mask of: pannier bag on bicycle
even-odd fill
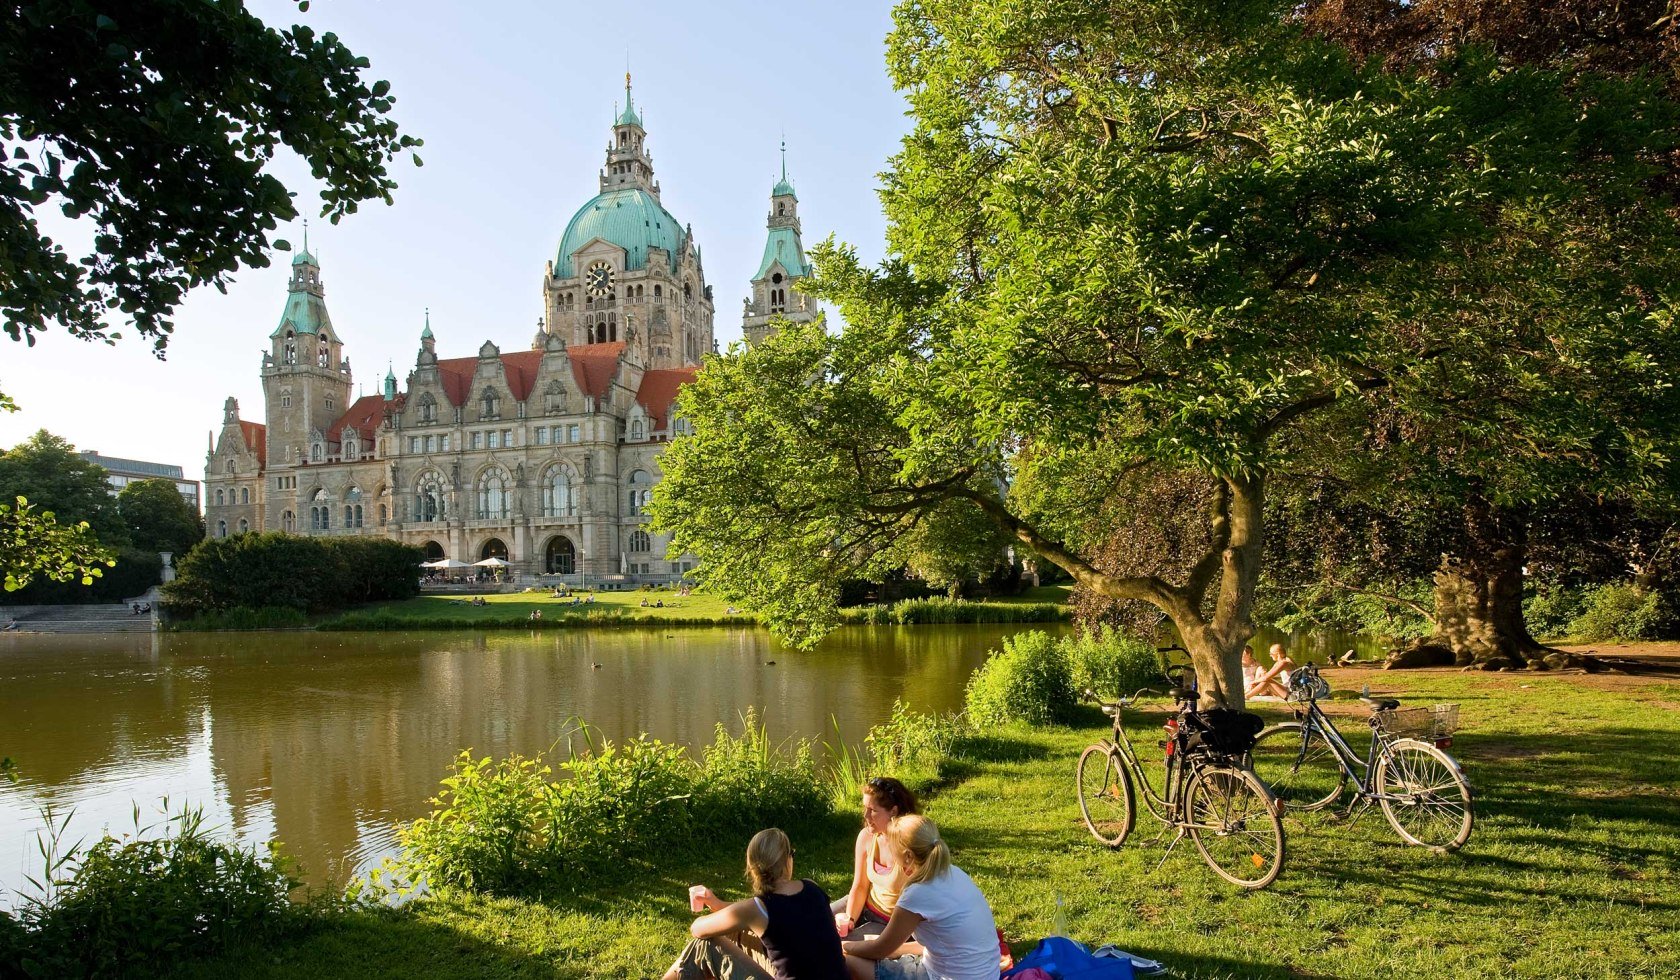
[[[1181,729],[1180,737],[1183,741],[1183,750],[1187,753],[1199,751],[1222,756],[1240,756],[1253,748],[1258,734],[1265,726],[1264,719],[1250,712],[1221,708],[1214,708],[1186,715],[1187,724]]]

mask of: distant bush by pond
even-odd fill
[[[656,865],[737,836],[740,843],[764,826],[798,827],[831,812],[810,743],[772,744],[754,712],[748,712],[738,735],[719,724],[714,742],[695,757],[681,747],[646,736],[620,742],[589,742],[552,764],[543,754],[491,760],[463,752],[452,766],[430,814],[399,830],[402,853],[373,874],[366,885],[374,891],[401,895],[419,887],[514,896],[552,895],[625,873],[625,862],[639,859]]]
[[[1657,591],[1645,589],[1631,583],[1609,583],[1587,591],[1582,595],[1579,614],[1567,627],[1567,636],[1587,642],[1614,640],[1654,640],[1675,636],[1676,618],[1674,610],[1665,596]]]
[[[265,855],[208,837],[197,810],[170,816],[160,837],[138,827],[135,835],[107,836],[87,848],[59,853],[54,844],[43,847],[49,862],[42,894],[29,896],[17,916],[0,913],[0,976],[71,977],[166,975],[184,959],[215,954],[241,944],[263,942],[297,931],[311,921],[318,907],[293,903],[288,896],[300,885],[273,849]]]
[[[1071,618],[1069,607],[1055,603],[1018,603],[975,601],[937,597],[902,600],[893,604],[844,608],[840,610],[840,622],[849,625],[909,625],[1061,622]]]
[[[1057,638],[1036,630],[1005,638],[1001,651],[995,652],[970,678],[964,695],[969,722],[980,727],[1016,722],[1041,725],[1068,721],[1083,690],[1091,688],[1105,695],[1130,692],[1162,680],[1154,645],[1118,630],[1106,628]]]

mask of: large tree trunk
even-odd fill
[[[1527,525],[1525,516],[1508,508],[1500,508],[1479,497],[1472,497],[1463,510],[1465,536],[1461,554],[1445,556],[1434,575],[1435,632],[1395,659],[1418,665],[1433,661],[1488,669],[1559,666],[1570,656],[1536,642],[1527,629],[1523,612],[1523,568],[1527,551]]]

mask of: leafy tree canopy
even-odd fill
[[[129,532],[132,545],[137,549],[156,552],[171,552],[179,559],[204,537],[204,522],[196,510],[179,493],[173,481],[162,479],[131,482],[119,492],[117,500],[121,516]]]
[[[120,547],[129,544],[129,534],[119,512],[116,498],[111,495],[105,469],[79,456],[72,444],[42,428],[27,440],[0,453],[0,501],[22,496],[58,515],[61,521],[87,523],[100,543],[110,547]]]
[[[113,567],[115,562],[110,552],[99,545],[86,522],[71,525],[60,523],[53,512],[38,510],[20,495],[9,504],[0,503],[0,569],[4,570],[4,591],[19,591],[39,577],[56,582],[78,581],[83,585],[91,585],[102,573],[102,567]]]
[[[1382,439],[1386,454],[1428,437],[1422,460],[1452,452],[1458,473],[1477,469],[1490,499],[1519,500],[1554,492],[1561,478],[1649,479],[1669,458],[1677,333],[1667,295],[1676,238],[1673,218],[1646,186],[1674,145],[1674,107],[1654,81],[1505,68],[1468,49],[1444,55],[1426,79],[1359,60],[1304,28],[1296,4],[1270,0],[1209,4],[1193,0],[1047,0],[1028,11],[1008,0],[907,0],[897,8],[887,61],[916,121],[884,179],[892,258],[873,271],[832,243],[817,249],[815,292],[844,311],[845,334],[790,327],[758,349],[712,362],[682,398],[700,434],[672,445],[652,508],[725,594],[759,604],[779,630],[807,637],[830,622],[835,579],[894,550],[931,510],[970,507],[1098,593],[1153,604],[1177,625],[1215,701],[1241,703],[1237,656],[1248,638],[1263,545],[1265,485],[1329,445]],[[1142,470],[1207,479],[1206,503],[1184,516],[1205,543],[1170,570],[1098,567],[1094,552],[1140,508],[1117,489]]]
[[[133,5],[92,0],[27,0],[0,11],[0,310],[11,338],[33,342],[35,332],[54,322],[83,339],[115,340],[104,319],[117,312],[161,354],[169,338],[172,312],[189,288],[210,283],[222,289],[238,266],[267,266],[269,249],[291,247],[269,236],[279,223],[297,217],[293,196],[268,169],[282,144],[303,158],[323,185],[324,214],[335,222],[369,199],[391,201],[390,159],[421,141],[397,132],[388,82],[365,79],[369,64],[334,36],[299,24],[283,31],[267,26],[237,0],[157,0]],[[41,232],[36,210],[48,206],[93,225],[93,251],[79,258]]]

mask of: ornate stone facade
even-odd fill
[[[327,313],[319,263],[306,247],[294,260],[285,311],[262,360],[265,424],[247,422],[231,397],[206,462],[206,519],[213,537],[260,529],[314,535],[382,535],[424,547],[430,555],[469,562],[500,556],[521,579],[552,575],[571,581],[663,582],[692,568],[692,558],[666,558],[668,539],[647,529],[645,509],[663,445],[685,430],[672,411],[677,392],[714,348],[712,294],[692,232],[665,211],[627,81],[625,110],[616,116],[597,195],[575,213],[543,278],[544,317],[529,350],[506,353],[487,340],[474,357],[438,358],[429,315],[405,386],[388,372],[380,394],[352,398],[352,374],[342,337]],[[769,241],[746,313],[750,341],[764,336],[770,313],[805,315],[805,299],[786,288],[806,270],[786,166],[773,193]]]

